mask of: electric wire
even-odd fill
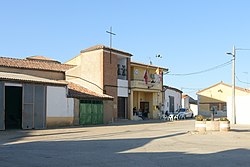
[[[229,61],[224,63],[210,68],[203,70],[195,72],[182,74],[176,74],[166,73],[167,75],[178,76],[186,76],[199,74],[215,70],[226,66],[232,63],[232,60]]]
[[[250,84],[249,82],[247,82],[240,80],[236,75],[236,79],[240,82],[246,84]]]

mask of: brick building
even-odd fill
[[[65,64],[75,65],[76,67],[71,69],[66,72],[66,80],[80,85],[84,85],[86,88],[101,94],[106,94],[114,97],[113,101],[103,101],[104,123],[112,122],[118,119],[126,119],[130,117],[129,107],[130,103],[129,97],[130,77],[130,59],[132,54],[112,48],[107,47],[103,45],[97,45],[81,51],[79,55],[66,62]]]

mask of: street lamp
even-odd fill
[[[227,53],[225,54],[232,55],[232,109],[231,120],[232,124],[236,124],[236,116],[235,101],[235,56],[236,52],[235,52],[236,50],[234,45],[233,48],[232,53]]]

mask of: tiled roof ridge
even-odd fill
[[[98,97],[104,98],[113,99],[113,97],[109,95],[105,94],[98,93],[94,91],[84,87],[84,86],[81,85],[77,83],[75,83],[71,81],[65,81],[68,83],[69,89],[71,89],[75,91],[87,94]]]
[[[99,45],[95,45],[85,49],[81,50],[80,53],[82,53],[96,50],[103,49],[112,50],[112,51],[124,54],[131,56],[132,56],[132,54],[121,50],[116,49],[116,48],[111,47],[111,48],[102,44],[97,44]]]
[[[15,60],[19,61],[23,61],[38,62],[45,62],[57,64],[62,64],[60,63],[55,63],[59,61],[53,60],[55,61],[51,61],[39,59],[25,59],[27,58],[24,59],[18,58],[6,57],[0,56],[0,60],[1,58]]]
[[[59,62],[47,61],[34,60],[22,59],[18,58],[4,57],[0,56],[0,66],[9,67],[13,67],[25,69],[36,69],[41,70],[58,71],[65,71],[69,69],[74,67],[74,65],[65,64],[57,63]]]
[[[56,60],[43,56],[28,56],[30,57],[26,57],[24,60],[36,61],[40,61],[44,62],[53,63],[62,64],[62,63]]]

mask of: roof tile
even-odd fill
[[[89,99],[107,99],[112,100],[113,98],[114,97],[104,94],[102,94],[95,92],[83,87],[83,86],[76,84],[72,82],[67,81],[68,85],[69,92],[69,96],[78,98]]]
[[[73,65],[62,64],[57,62],[49,61],[30,60],[24,59],[8,58],[4,57],[0,57],[0,66],[7,67],[20,68],[29,69],[46,70],[51,71],[55,71],[64,72],[74,67]]]

